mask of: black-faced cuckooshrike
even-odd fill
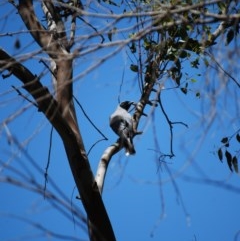
[[[120,103],[115,111],[110,117],[110,126],[116,134],[120,137],[120,141],[121,145],[125,148],[126,155],[132,155],[136,153],[133,143],[132,139],[134,135],[133,130],[133,123],[131,114],[128,111],[130,107],[134,102],[129,101],[125,101]]]

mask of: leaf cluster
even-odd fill
[[[236,154],[230,151],[230,143],[234,140],[238,143],[240,143],[240,134],[239,132],[229,137],[223,137],[221,141],[221,142],[223,145],[218,149],[217,154],[220,161],[223,162],[224,159],[226,159],[228,166],[231,172],[233,172],[233,169],[237,174],[239,170],[238,167],[238,162],[239,152],[240,150],[238,150],[238,155],[236,152]]]
[[[169,78],[173,80],[177,87],[185,94],[188,92],[188,84],[183,86],[184,80],[182,82],[183,70],[183,63],[189,63],[191,68],[195,69],[199,68],[201,58],[206,59],[206,51],[217,43],[216,40],[221,35],[225,37],[225,44],[229,45],[233,39],[236,39],[239,32],[239,19],[228,19],[228,15],[239,13],[239,6],[232,1],[224,2],[218,2],[214,4],[203,3],[202,1],[184,1],[173,0],[169,1],[155,2],[143,0],[146,12],[154,11],[151,17],[152,25],[152,31],[146,35],[141,39],[137,41],[133,41],[129,47],[130,51],[134,54],[144,53],[146,57],[144,70],[141,65],[142,61],[131,64],[130,68],[132,71],[145,76],[146,83],[151,79],[153,75],[149,70],[151,70],[151,62],[154,61],[157,65],[157,77],[163,77],[163,72],[167,74]],[[145,23],[143,17],[138,17],[138,22],[141,22],[143,29]],[[137,36],[142,31],[138,28],[138,32],[133,33],[132,36]],[[220,18],[226,18],[226,20],[220,21]]]

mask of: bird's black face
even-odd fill
[[[120,107],[121,107],[127,111],[128,111],[130,107],[134,102],[130,101],[125,101],[120,103]]]

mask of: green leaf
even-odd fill
[[[187,94],[188,91],[187,86],[188,88],[188,84],[187,82],[184,88],[181,88],[181,91],[185,94]]]
[[[226,156],[228,166],[231,171],[233,171],[232,166],[232,157],[231,153],[226,150],[225,153],[225,158]]]
[[[235,172],[238,173],[238,161],[236,156],[234,156],[232,160],[232,162]]]
[[[218,152],[217,152],[219,160],[222,162],[223,158],[223,155],[222,150],[223,149],[219,148]]]
[[[180,38],[181,36],[181,39],[185,39],[188,38],[188,33],[187,33],[185,25],[181,26],[178,30],[178,34]]]
[[[228,137],[223,137],[225,138],[222,138],[221,142],[225,144],[228,143]]]
[[[236,136],[237,141],[240,142],[240,135],[238,133]]]
[[[14,46],[16,49],[20,49],[21,45],[19,38],[18,40],[17,38],[14,44]]]
[[[166,59],[170,59],[168,60],[173,61],[176,59],[176,55],[169,52],[169,53],[166,57]]]
[[[224,13],[226,9],[226,3],[223,2],[225,1],[221,1],[217,3],[218,6],[220,10],[220,13]]]
[[[130,49],[132,53],[136,53],[136,46],[134,42],[133,41],[130,47]]]
[[[130,67],[130,69],[134,72],[138,72],[138,65],[131,64]]]
[[[188,55],[187,51],[181,51],[179,55],[180,58],[184,58],[188,57]]]
[[[108,33],[108,37],[109,41],[112,41],[112,31],[109,31]]]
[[[200,98],[201,96],[200,97],[200,92],[197,92],[196,95],[196,97]]]
[[[130,35],[129,33],[129,38],[134,38],[136,35],[136,33],[131,33]]]
[[[201,44],[195,39],[189,38],[186,43],[185,45],[185,49],[190,50],[188,51],[192,51],[198,54],[201,52]]]
[[[153,41],[149,40],[146,38],[144,38],[143,47],[146,49],[144,50],[149,50],[149,49],[154,47],[157,43]]]
[[[233,40],[235,33],[234,35],[234,30],[232,29],[230,29],[227,34],[226,40],[226,44],[224,45],[229,45],[229,43]]]
[[[184,94],[188,94],[187,93],[188,90],[185,88],[181,88],[181,90]]]
[[[196,60],[190,62],[192,67],[197,69],[200,63],[199,62],[199,58],[194,59]]]
[[[209,66],[209,62],[205,57],[203,60],[206,67],[208,67]]]

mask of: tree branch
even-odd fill
[[[52,41],[54,40],[51,33],[44,28],[43,27],[39,22],[35,14],[34,9],[32,4],[32,0],[19,0],[18,11],[24,23],[30,32],[35,41],[45,50],[50,57],[54,59],[57,57],[55,53],[62,53],[63,50],[61,46],[57,41]]]
[[[56,36],[52,33],[50,31],[46,31],[38,21],[33,8],[32,0],[20,0],[18,8],[19,13],[23,20],[26,26],[30,31],[33,37],[36,41],[47,53],[56,63],[56,69],[57,91],[57,99],[59,103],[60,108],[70,123],[72,123],[72,127],[77,134],[78,130],[74,106],[72,100],[72,57],[65,48],[62,40],[66,39],[66,34],[63,32],[64,28],[59,16],[55,13],[53,14],[54,11],[54,6],[50,2],[46,1],[49,12],[53,15],[54,21],[56,21],[56,31],[61,33],[60,35]]]
[[[143,133],[136,130],[140,121],[141,116],[144,115],[144,109],[146,105],[150,103],[149,100],[150,95],[157,80],[156,71],[157,63],[153,61],[151,63],[151,77],[149,82],[145,82],[145,84],[141,97],[139,101],[136,105],[135,111],[132,118],[133,118],[133,126],[134,134],[137,135]],[[107,148],[104,152],[100,159],[95,179],[99,189],[100,193],[102,193],[103,187],[108,165],[113,155],[114,155],[122,149],[122,146],[118,140],[117,142]]]
[[[91,223],[91,232],[94,232],[91,236],[92,240],[114,241],[115,239],[111,224],[106,211],[100,194],[94,179],[85,150],[80,133],[75,133],[60,111],[59,105],[50,93],[46,87],[41,84],[37,76],[33,75],[28,69],[11,57],[4,51],[0,48],[0,69],[4,70],[8,70],[20,80],[24,83],[24,87],[34,98],[39,108],[39,111],[43,112],[49,121],[58,132],[63,142],[65,149],[75,182],[81,197],[81,200]]]

